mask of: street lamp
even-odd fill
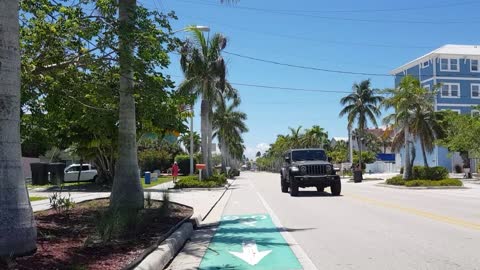
[[[190,147],[189,151],[190,157],[190,175],[194,175],[194,168],[193,155],[194,155],[193,151],[194,147],[193,148],[194,139],[193,126],[194,112],[193,103],[190,107],[191,114],[190,123]],[[188,26],[178,30],[172,32],[172,34],[174,34],[180,32],[192,30],[198,30],[202,32],[210,32],[210,27],[206,26],[196,25],[191,25],[193,26]]]

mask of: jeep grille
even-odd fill
[[[326,173],[326,165],[306,165],[306,170],[305,174],[308,175],[325,175]]]

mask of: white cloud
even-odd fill
[[[255,146],[256,147],[251,147],[247,146],[245,152],[245,156],[250,159],[255,159],[256,155],[257,152],[260,151],[262,155],[270,148],[270,145],[266,143],[260,143]]]

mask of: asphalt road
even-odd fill
[[[224,211],[223,215],[235,215],[269,213],[285,231],[284,235],[305,269],[312,268],[311,263],[319,269],[461,269],[480,269],[480,185],[468,185],[472,189],[456,190],[400,190],[374,186],[379,182],[349,183],[342,179],[342,197],[330,196],[328,187],[324,193],[319,193],[313,189],[301,189],[300,197],[292,197],[280,191],[279,175],[267,173],[254,173],[246,172],[234,183],[232,194]]]

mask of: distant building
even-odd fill
[[[438,94],[435,98],[435,111],[447,110],[451,110],[461,114],[479,115],[480,111],[472,107],[480,105],[480,46],[472,45],[445,45],[414,60],[391,71],[391,74],[395,76],[395,86],[398,86],[403,77],[407,75],[411,75],[419,79],[424,88],[432,89],[434,85],[441,84],[441,88]],[[463,162],[458,153],[449,154],[447,149],[437,145],[432,153],[427,156],[428,163],[435,166],[444,166],[452,172],[456,165],[462,166]],[[415,164],[423,165],[423,161],[420,144],[417,142],[416,149],[417,150]],[[472,167],[476,164],[471,163]]]
[[[332,137],[332,139],[330,141],[330,145],[332,148],[336,146],[338,142],[344,142],[348,144],[348,137]]]

